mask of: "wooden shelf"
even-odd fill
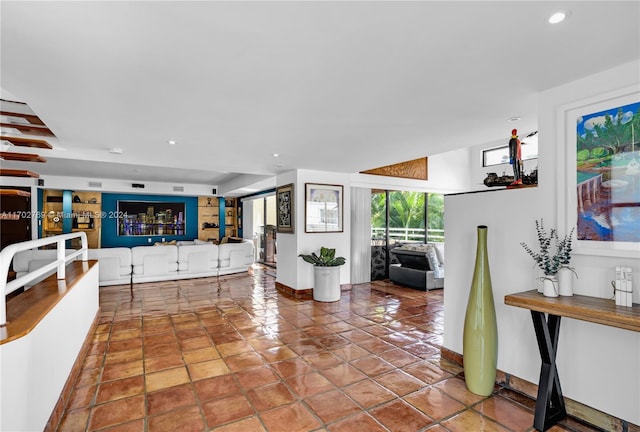
[[[55,135],[49,128],[45,126],[33,125],[27,125],[23,124],[9,123],[0,122],[0,127],[11,129],[16,129],[23,133],[33,135],[44,136],[48,136],[55,137]]]
[[[36,162],[46,162],[46,159],[38,155],[34,154],[24,153],[20,153],[8,152],[0,151],[0,159],[12,161]]]
[[[31,193],[26,191],[15,189],[0,189],[0,196],[15,196],[30,197]]]
[[[53,148],[47,141],[39,139],[5,136],[1,136],[0,139],[7,141],[11,143],[16,146],[36,148],[51,149]]]
[[[45,124],[38,116],[34,114],[14,112],[3,110],[0,111],[0,115],[10,117],[22,118],[26,120],[31,124],[45,126]]]
[[[6,169],[0,169],[0,176],[22,177],[26,177],[39,178],[39,174],[32,172],[28,170]]]
[[[576,295],[569,297],[546,297],[534,290],[533,290],[505,296],[505,304],[544,313],[572,318],[584,321],[596,323],[633,331],[640,332],[640,305],[636,304],[631,307],[616,306],[614,300],[593,297],[581,295]]]
[[[217,197],[205,196],[198,196],[198,240],[208,241],[212,239],[219,241],[219,213],[220,209],[219,205],[219,201]],[[206,228],[202,227],[205,223],[218,225],[216,227]]]

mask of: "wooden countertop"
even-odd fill
[[[633,331],[640,332],[640,305],[635,303],[632,307],[616,306],[614,300],[593,297],[581,295],[576,295],[569,297],[546,297],[535,290],[506,295],[504,299],[505,304],[550,314],[567,317],[589,322],[597,323]]]

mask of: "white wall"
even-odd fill
[[[18,339],[0,346],[0,375],[2,384],[0,395],[0,431],[38,431],[43,430],[57,401],[99,308],[98,301],[98,267],[96,263],[73,288],[45,317],[30,333]]]
[[[539,375],[540,360],[529,310],[504,305],[505,294],[534,289],[536,273],[532,266],[533,262],[520,246],[520,241],[536,244],[534,221],[543,217],[548,227],[558,226],[558,184],[564,168],[556,165],[558,148],[570,144],[563,141],[564,132],[558,121],[564,107],[577,101],[640,84],[640,62],[636,61],[542,93],[539,106],[539,187],[514,190],[497,190],[481,193],[446,196],[445,203],[447,246],[446,251],[447,273],[445,288],[444,347],[462,354],[462,337],[464,317],[475,257],[475,228],[479,223],[489,226],[489,257],[498,322],[499,342],[498,369],[536,383]],[[557,362],[562,388],[566,397],[636,424],[640,422],[640,333],[569,319],[562,319]],[[579,276],[575,288],[575,293],[607,298],[611,297],[610,283],[616,265],[632,266],[634,274],[633,286],[640,286],[640,266],[637,258],[594,255],[574,255],[572,262]],[[640,289],[634,293],[634,303],[640,303]]]
[[[322,246],[336,249],[337,256],[350,257],[350,182],[348,174],[307,170],[296,170],[279,175],[277,181],[278,186],[294,183],[295,207],[295,234],[278,234],[278,264],[277,281],[294,289],[308,289],[313,288],[313,266],[303,261],[298,255],[302,253],[318,252]],[[339,185],[343,185],[343,232],[335,233],[305,233],[305,183],[313,183]],[[350,264],[340,266],[340,284],[350,284]]]

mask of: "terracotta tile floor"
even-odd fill
[[[438,290],[426,293],[381,282],[358,285],[343,293],[341,301],[334,303],[294,300],[275,292],[274,279],[259,265],[247,274],[135,285],[133,299],[127,286],[101,288],[99,325],[58,431],[211,431],[329,431],[333,432],[416,431],[532,431],[532,402],[499,387],[488,399],[466,391],[460,367],[440,358],[439,344],[442,340],[443,291]],[[574,421],[551,429],[555,431],[594,431]]]

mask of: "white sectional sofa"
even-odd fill
[[[93,249],[88,250],[89,259],[99,260],[99,285],[103,286],[193,278],[222,275],[247,271],[254,261],[254,250],[253,241],[244,240],[240,243],[226,243],[219,245],[203,242],[179,242],[174,245],[142,246]],[[56,250],[30,250],[16,253],[12,266],[19,276],[54,261],[56,257]]]
[[[219,245],[219,254],[218,258],[219,262],[218,272],[221,275],[245,271],[254,262],[254,255],[253,242],[246,240],[242,243],[227,243]]]
[[[168,245],[164,246],[137,246],[131,248],[131,254],[133,270],[132,279],[133,283],[168,280],[177,279],[178,264],[177,259],[178,255],[177,246],[173,245]]]
[[[117,248],[93,249],[89,249],[88,254],[89,260],[99,260],[99,278],[101,286],[127,284],[131,282],[132,266],[131,249],[124,247],[115,247]]]
[[[219,275],[219,250],[228,244],[219,245],[209,244],[194,244],[192,245],[181,245],[177,247],[178,251],[178,271],[181,278],[196,277],[204,277]],[[251,253],[253,253],[253,247],[251,247]],[[246,271],[247,267],[240,271]],[[243,248],[248,249],[245,245]]]

